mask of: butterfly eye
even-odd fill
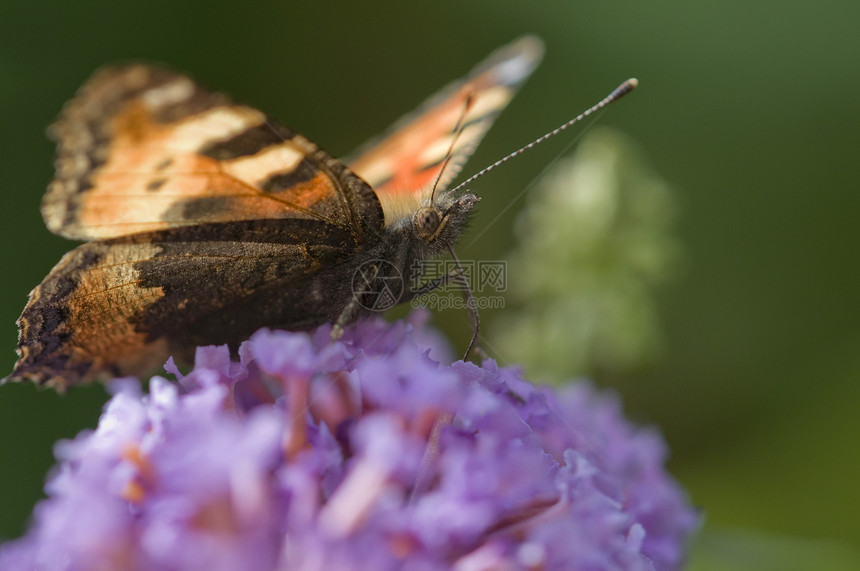
[[[413,217],[413,225],[417,236],[427,242],[430,242],[435,239],[441,229],[442,223],[442,217],[438,209],[431,207],[425,207],[418,210]]]

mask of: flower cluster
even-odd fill
[[[698,522],[680,490],[663,469],[665,446],[656,432],[634,428],[622,418],[616,400],[579,383],[558,391],[532,386],[515,371],[491,362],[440,364],[423,343],[433,337],[408,322],[367,321],[349,330],[342,341],[330,343],[328,327],[310,334],[262,330],[242,346],[236,363],[225,347],[199,348],[193,371],[184,376],[169,362],[177,383],[155,376],[146,395],[136,382],[117,381],[97,429],[57,446],[58,465],[47,486],[48,499],[37,505],[29,534],[0,548],[0,569],[303,569],[460,569],[674,569],[681,565],[685,541]],[[432,354],[445,352],[437,342]]]

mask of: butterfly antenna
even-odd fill
[[[575,124],[619,99],[636,88],[638,84],[638,80],[634,78],[630,78],[621,84],[602,100],[581,114],[562,125],[538,138],[530,143],[511,153],[473,175],[455,187],[449,192],[453,193],[511,159],[518,156],[548,139],[560,133]]]
[[[430,198],[430,204],[432,204],[434,199],[436,190],[441,179],[453,155],[453,151],[457,141],[462,133],[465,119],[474,102],[474,92],[470,91],[466,95],[463,108],[453,130],[454,136],[453,138],[432,188]]]

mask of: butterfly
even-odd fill
[[[445,191],[495,119],[542,58],[542,43],[528,36],[498,49],[463,79],[447,87],[344,162],[332,157],[312,142],[253,108],[201,87],[185,75],[155,66],[139,64],[105,68],[95,73],[64,108],[49,134],[58,142],[55,177],[42,201],[42,215],[50,232],[85,243],[67,253],[32,292],[19,320],[18,360],[8,380],[30,380],[60,389],[99,378],[146,374],[172,355],[187,359],[197,345],[228,344],[234,347],[263,325],[300,331],[331,322],[337,331],[369,313],[382,293],[391,304],[404,302],[429,288],[393,288],[390,283],[422,260],[451,252],[479,197]]]

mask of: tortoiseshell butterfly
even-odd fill
[[[96,73],[66,106],[50,132],[58,143],[56,175],[42,203],[43,218],[52,233],[87,242],[66,254],[32,293],[20,319],[19,358],[9,380],[27,379],[58,388],[108,376],[140,375],[162,364],[170,354],[186,358],[196,345],[229,343],[233,347],[262,326],[304,330],[329,322],[340,328],[369,312],[352,285],[357,268],[376,259],[387,262],[364,284],[367,295],[380,291],[391,271],[407,274],[414,261],[450,252],[479,198],[445,191],[494,120],[541,59],[542,44],[528,36],[499,49],[461,81],[446,88],[344,163],[260,112],[202,88],[186,76],[146,64],[107,68]],[[409,300],[417,291],[404,289],[394,303]]]

